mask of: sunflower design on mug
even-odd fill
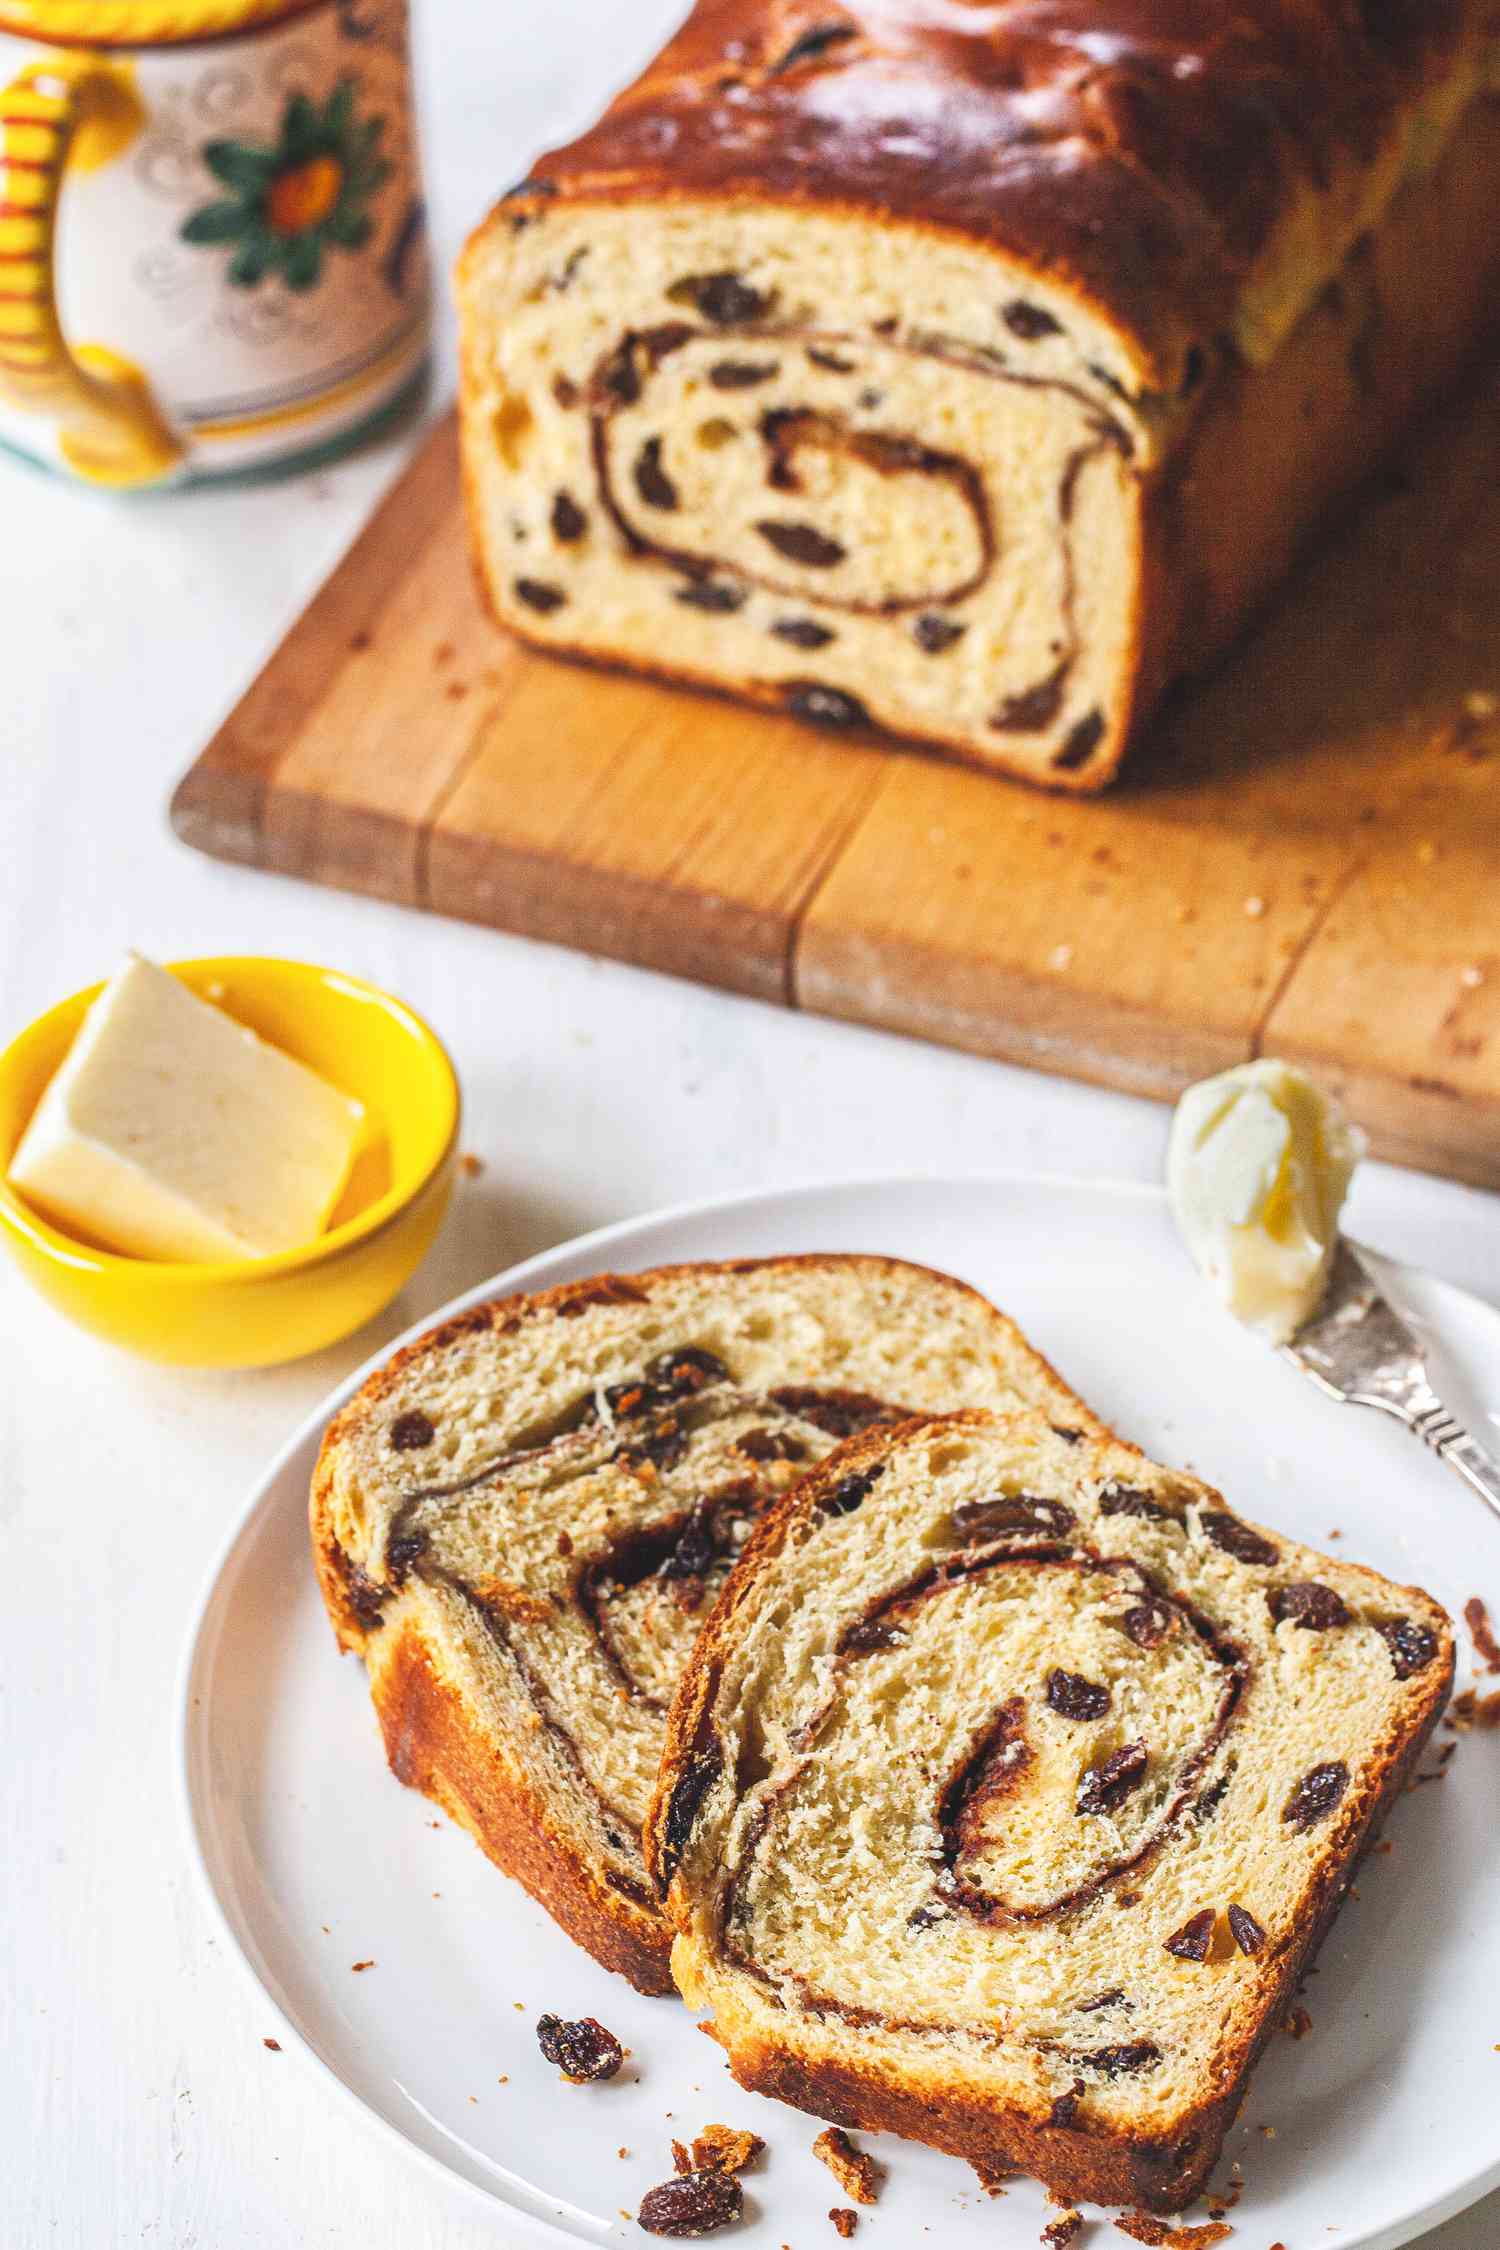
[[[182,240],[199,246],[233,246],[226,277],[235,287],[252,288],[277,273],[289,289],[303,293],[318,285],[328,249],[359,250],[374,230],[369,206],[394,168],[378,149],[387,120],[381,115],[356,119],[354,80],[345,76],[321,105],[300,91],[288,98],[275,145],[221,138],[204,144],[202,160],[228,193],[194,210],[181,226]]]

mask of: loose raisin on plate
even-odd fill
[[[1164,1941],[1164,1948],[1176,1958],[1200,1964],[1206,1961],[1211,1950],[1216,1916],[1212,1907],[1196,1912],[1183,1926]]]
[[[688,2238],[709,2234],[739,2220],[743,2209],[743,2192],[736,2176],[712,2167],[680,2174],[650,2189],[642,2200],[637,2220],[642,2230],[667,2237]]]
[[[1096,1815],[1112,1812],[1139,1786],[1146,1774],[1149,1758],[1145,1742],[1139,1740],[1122,1746],[1099,1765],[1086,1771],[1079,1781],[1075,1804],[1078,1815]]]
[[[1437,1639],[1430,1629],[1409,1618],[1399,1618],[1380,1625],[1378,1629],[1390,1652],[1393,1671],[1397,1679],[1405,1680],[1426,1668],[1436,1657],[1438,1649]]]
[[[1322,1632],[1349,1624],[1350,1614],[1343,1600],[1333,1588],[1316,1581],[1297,1581],[1274,1590],[1268,1599],[1272,1617],[1277,1623],[1289,1621],[1306,1630]]]
[[[1253,1915],[1239,1903],[1231,1903],[1226,1911],[1231,1934],[1241,1953],[1252,1957],[1262,1949],[1266,1941],[1266,1932]]]
[[[1090,1721],[1101,1717],[1111,1706],[1111,1692],[1107,1684],[1092,1682],[1083,1675],[1056,1668],[1049,1673],[1046,1688],[1046,1699],[1050,1707],[1064,1717],[1077,1721]]]
[[[1209,1511],[1200,1517],[1203,1530],[1211,1542],[1223,1552],[1246,1564],[1267,1565],[1279,1560],[1279,1551],[1271,1541],[1227,1511]]]
[[[1350,1778],[1346,1764],[1341,1761],[1328,1761],[1315,1766],[1300,1780],[1282,1808],[1281,1820],[1304,1833],[1325,1819],[1337,1807],[1346,1792]]]
[[[613,2033],[592,2017],[570,2021],[549,2013],[538,2018],[536,2029],[539,2047],[545,2059],[556,2066],[569,2081],[580,2084],[614,2077],[623,2062],[623,2048]]]

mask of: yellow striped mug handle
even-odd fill
[[[25,67],[0,94],[0,400],[55,422],[62,457],[78,477],[115,488],[149,485],[172,475],[184,458],[140,368],[100,344],[69,345],[58,316],[56,287],[56,230],[64,176],[98,169],[120,154],[140,129],[142,114],[129,66],[83,55],[42,58]]]

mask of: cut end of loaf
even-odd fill
[[[1159,415],[1117,333],[1066,289],[1000,253],[913,226],[880,226],[832,211],[671,198],[648,207],[536,195],[502,203],[460,265],[465,473],[482,576],[500,619],[536,644],[731,692],[837,732],[890,732],[1059,789],[1096,790],[1118,769],[1142,694],[1142,471],[1154,456]]]

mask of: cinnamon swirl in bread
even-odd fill
[[[840,1448],[770,1511],[721,1597],[676,1695],[646,1849],[677,1932],[672,1968],[689,2002],[709,2009],[738,2081],[848,2125],[893,2129],[989,2166],[1020,2165],[1065,2195],[1180,2209],[1205,2182],[1255,2059],[1446,1698],[1454,1659],[1449,1621],[1429,1597],[1245,1523],[1209,1488],[1109,1439],[1064,1440],[1040,1416],[969,1412],[869,1430]]]
[[[678,1674],[735,1554],[766,1503],[852,1430],[941,1404],[1034,1405],[1075,1435],[1099,1425],[1005,1317],[956,1280],[884,1258],[821,1256],[606,1276],[477,1308],[435,1330],[371,1378],[327,1431],[310,1502],[313,1551],[339,1642],[363,1654],[389,1760],[398,1777],[433,1797],[591,1953],[647,1991],[671,1991],[668,1930],[641,1865],[640,1835]]]
[[[536,643],[722,688],[835,727],[874,725],[1062,789],[1102,787],[1169,679],[1210,659],[1281,575],[1304,534],[1453,372],[1491,319],[1500,272],[1500,112],[1486,93],[1491,0],[943,0],[701,0],[664,53],[581,140],[540,160],[473,239],[460,267],[465,472],[480,570],[498,616]]]

